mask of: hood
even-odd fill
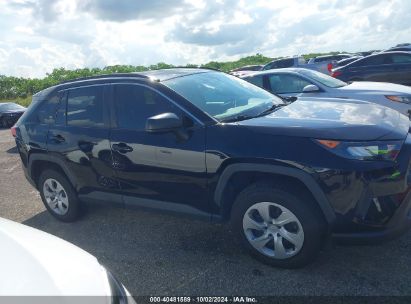
[[[354,91],[358,92],[358,91],[370,93],[376,93],[386,95],[392,94],[393,95],[400,95],[398,94],[407,95],[411,95],[411,87],[406,86],[397,84],[380,82],[354,82],[346,86],[338,88],[339,90],[346,91]]]
[[[353,141],[390,140],[404,140],[408,132],[410,125],[409,118],[392,109],[374,104],[355,100],[339,99],[311,99],[299,99],[290,105],[283,107],[268,115],[239,122],[242,126],[259,128],[273,134],[314,138]]]
[[[103,302],[110,297],[110,289],[105,269],[99,264],[96,258],[79,248],[63,240],[41,231],[7,220],[0,218],[0,242],[1,252],[0,267],[1,271],[0,282],[0,296],[40,296],[44,295],[51,296],[105,296],[100,298]]]

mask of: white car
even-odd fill
[[[54,297],[65,297],[63,302],[84,303],[135,303],[126,288],[90,254],[72,244],[61,239],[36,229],[1,218],[0,219],[0,297],[19,297],[23,296],[36,297],[41,296],[43,302],[55,302]]]
[[[318,97],[362,100],[379,104],[395,109],[408,116],[408,111],[411,110],[411,87],[391,83],[373,82],[359,82],[347,83],[324,74],[311,70],[299,68],[284,68],[286,69],[269,70],[262,72],[248,74],[242,77],[244,79],[271,92],[284,97]]]

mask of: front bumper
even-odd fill
[[[14,113],[10,114],[7,114],[2,117],[3,121],[6,122],[7,125],[11,126],[15,124],[22,115],[24,113]]]
[[[391,240],[396,238],[404,234],[411,229],[411,190],[404,199],[400,206],[383,229],[372,231],[367,231],[348,233],[337,233],[333,234],[333,238],[338,242],[344,244],[374,244],[383,242]]]
[[[383,242],[398,237],[411,229],[411,135],[409,133],[397,158],[395,164],[381,163],[381,167],[376,163],[368,163],[370,168],[359,168],[363,164],[359,162],[357,169],[350,171],[326,171],[320,174],[322,186],[328,198],[336,213],[337,219],[332,228],[333,238],[342,243],[357,244],[369,244]]]

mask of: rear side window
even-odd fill
[[[254,76],[246,78],[245,80],[246,80],[251,83],[262,88],[263,88],[263,76],[259,75],[258,76]]]
[[[278,68],[285,68],[292,67],[294,64],[294,59],[290,58],[292,59],[286,59],[282,60],[277,63]]]
[[[274,68],[275,68],[275,62],[270,62],[272,63],[268,63],[268,64],[264,66],[262,70],[268,70]]]
[[[318,63],[330,60],[330,58],[328,57],[322,57],[318,58],[315,58],[314,61],[316,63]]]
[[[379,55],[368,57],[353,63],[351,66],[373,66],[377,65],[388,64],[392,63],[392,59],[388,55],[384,54],[383,55]]]
[[[278,94],[293,93],[301,93],[305,86],[312,84],[298,76],[289,75],[285,74],[274,74],[269,76],[269,80],[271,91]]]
[[[403,54],[393,54],[395,55],[391,55],[392,61],[394,63],[411,63],[411,55]]]
[[[144,130],[148,118],[159,114],[172,112],[181,117],[181,110],[160,94],[146,87],[135,85],[115,85],[115,91],[116,99],[115,101],[117,117],[117,124],[119,128],[134,130]]]
[[[85,127],[96,127],[101,128],[105,126],[105,121],[106,111],[103,98],[104,94],[104,87],[100,86],[89,86],[91,87],[78,88],[69,90],[67,94],[67,125]]]

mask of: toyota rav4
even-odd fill
[[[12,129],[27,178],[39,192],[46,208],[57,219],[68,222],[76,220],[82,212],[82,203],[90,201],[105,202],[124,207],[145,207],[189,214],[212,221],[229,221],[246,248],[257,258],[271,265],[290,268],[303,266],[315,258],[325,241],[332,236],[344,241],[367,242],[381,241],[399,235],[411,226],[409,172],[411,152],[410,122],[407,117],[394,110],[371,103],[349,100],[344,103],[329,100],[285,102],[278,97],[240,79],[224,73],[203,69],[171,69],[139,73],[104,75],[63,83],[36,94],[28,110]]]

